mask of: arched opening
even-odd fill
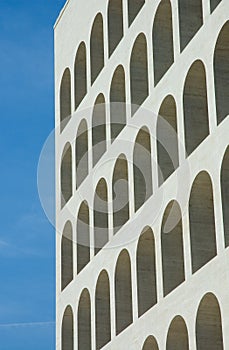
[[[65,225],[62,236],[61,245],[61,290],[63,290],[73,279],[73,247],[72,226],[70,222],[71,221],[68,221]]]
[[[184,88],[183,102],[184,108],[184,119],[185,135],[186,149],[187,155],[190,155],[200,144],[209,134],[208,109],[207,94],[206,79],[205,68],[203,64],[200,60],[196,60],[192,65],[187,75]]]
[[[214,209],[213,192],[211,179],[208,173],[203,171],[198,174],[193,183],[189,203],[189,209],[190,231],[191,250],[192,260],[192,269],[193,273],[199,269],[212,259],[217,253],[216,247],[215,226]]]
[[[126,124],[126,103],[125,80],[125,72],[123,66],[119,65],[116,69],[113,76],[111,84],[110,95],[110,113],[111,135],[111,141],[113,141],[118,135]]]
[[[92,122],[92,140],[93,162],[93,166],[96,164],[105,152],[106,150],[106,120],[105,101],[104,96],[103,94],[99,94],[95,102],[93,111]]]
[[[104,269],[100,274],[97,282],[95,300],[95,307],[96,329],[96,350],[99,350],[111,340],[111,329],[110,306],[110,287],[109,278],[107,273]]]
[[[179,20],[180,42],[180,50],[183,51],[183,50],[195,35],[201,27],[203,24],[203,19],[202,0],[178,0],[179,16]]]
[[[139,318],[142,315],[154,305],[157,303],[157,298],[156,275],[155,250],[155,244],[154,237],[151,227],[146,227],[140,237],[138,244],[137,251],[137,277],[138,299],[138,314]]]
[[[111,0],[109,1],[108,12],[108,30],[109,50],[109,56],[112,56],[111,55],[121,40],[123,36],[123,5],[122,0]]]
[[[108,241],[108,204],[107,185],[105,179],[101,179],[97,185],[94,200],[94,246],[95,254],[97,254],[101,249]]]
[[[213,12],[222,0],[210,0],[210,6],[211,12]]]
[[[67,306],[67,307],[65,310],[62,322],[62,333],[61,346],[61,350],[74,350],[74,330],[73,313],[72,308],[69,306]]]
[[[135,141],[134,151],[133,158],[134,184],[134,190],[135,208],[136,212],[146,201],[152,194],[152,175],[151,152],[151,147],[150,134],[148,128],[144,127],[139,131]]]
[[[225,247],[229,247],[229,214],[228,216],[229,210],[229,146],[228,146],[225,153],[222,164],[221,169],[221,187],[222,203],[223,217],[224,227]]]
[[[222,326],[221,313],[219,304],[217,298],[211,293],[207,293],[202,299],[199,306],[197,314],[196,323],[196,336],[197,350],[206,350],[204,349],[213,350],[223,350],[224,348],[223,341]]]
[[[129,218],[129,201],[128,178],[128,167],[126,158],[122,153],[117,160],[114,169],[112,182],[113,196],[113,232],[116,233],[126,222]]]
[[[171,323],[169,329],[167,337],[166,348],[166,350],[189,350],[189,343],[188,332],[184,319],[180,316],[176,316]]]
[[[115,277],[115,295],[116,305],[115,309],[116,313],[116,336],[120,333],[133,322],[132,303],[132,296],[131,273],[131,267],[130,258],[127,250],[123,250],[120,254],[116,264]]]
[[[170,0],[162,0],[159,5],[155,17],[153,27],[153,48],[154,70],[154,85],[156,85],[164,75],[173,63],[174,61],[173,38],[172,12]]]
[[[225,117],[229,114],[229,93],[228,89],[229,81],[229,67],[228,63],[229,51],[229,39],[228,41],[229,33],[229,21],[227,21],[221,30],[216,43],[214,57],[214,66],[215,88],[216,103],[217,121],[218,124],[223,121]]]
[[[157,151],[158,173],[158,180],[159,186],[178,168],[179,164],[178,146],[177,125],[177,118],[176,103],[173,97],[170,95],[164,99],[160,108],[157,123]]]
[[[71,74],[69,68],[66,68],[63,74],[60,87],[60,131],[62,131],[68,122],[71,116]]]
[[[78,109],[77,108],[83,99],[87,92],[87,74],[86,53],[86,47],[84,42],[81,42],[77,51],[75,60],[74,71],[74,81],[75,87],[74,85],[75,91],[75,109]]]
[[[78,307],[78,350],[91,350],[91,304],[89,292],[85,288],[81,294]]]
[[[88,205],[86,201],[83,201],[78,212],[76,232],[77,234],[77,273],[79,273],[87,264],[90,260],[90,237],[89,210]]]
[[[179,204],[175,201],[171,201],[166,208],[163,218],[161,230],[162,261],[163,275],[163,281],[164,297],[168,294],[182,283],[185,279],[184,264],[183,240],[182,216]]]
[[[144,343],[142,350],[159,350],[158,345],[156,340],[153,336],[149,336]]]
[[[76,172],[76,189],[77,189],[86,177],[88,174],[88,131],[87,124],[85,120],[82,120],[78,128],[75,145],[75,152]]]
[[[61,170],[61,206],[63,209],[63,207],[69,200],[72,196],[72,151],[70,143],[67,143],[64,148],[63,155],[62,153]]]
[[[103,23],[103,19],[101,13],[98,13],[94,21],[91,32],[90,47],[91,69],[91,84],[94,84],[93,83],[99,74],[102,69],[104,65],[104,42]]]
[[[130,74],[131,96],[131,105],[132,103],[131,110],[132,116],[137,110],[147,97],[149,93],[148,82],[148,66],[147,47],[147,43],[145,35],[141,32],[136,39],[132,50],[130,64]]]
[[[128,18],[129,26],[130,26],[139,12],[142,7],[145,3],[145,0],[128,0]]]

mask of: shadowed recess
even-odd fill
[[[72,196],[72,149],[70,143],[67,143],[64,148],[61,164],[61,209],[67,203]]]
[[[111,55],[119,43],[123,36],[123,5],[122,0],[111,0],[109,1],[108,12],[108,31],[109,51],[109,56],[112,56]]]
[[[63,74],[62,81],[61,79],[60,94],[60,131],[61,133],[68,122],[71,116],[71,76],[70,69],[66,68]]]
[[[104,42],[103,23],[103,19],[101,14],[99,12],[96,17],[93,24],[91,33],[90,46],[91,71],[91,84],[93,84],[95,80],[104,66]]]
[[[73,243],[72,230],[72,226],[70,221],[68,221],[65,225],[62,236],[61,245],[61,290],[63,290],[73,279]]]
[[[78,350],[91,350],[91,302],[89,293],[87,289],[84,289],[82,293],[81,294],[78,307],[78,315],[77,319],[78,329]]]
[[[61,340],[62,348],[60,349],[65,350],[74,350],[74,329],[73,312],[71,307],[69,306],[67,306],[67,307],[65,310],[62,322],[62,338]]]
[[[84,42],[81,42],[77,51],[75,60],[74,71],[74,75],[75,103],[75,109],[78,109],[77,108],[83,99],[87,92],[87,74],[86,53],[86,47]]]

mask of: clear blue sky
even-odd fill
[[[0,0],[0,108],[1,114],[0,141],[1,163],[0,209],[1,215],[0,238],[0,350],[55,350],[55,271],[55,244],[54,229],[47,219],[43,211],[39,200],[36,181],[37,165],[41,149],[46,138],[54,127],[53,58],[53,25],[58,14],[64,4],[65,0]]]

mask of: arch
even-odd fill
[[[178,0],[179,16],[179,21],[180,43],[180,50],[183,51],[183,50],[195,35],[201,27],[203,24],[203,17],[202,0]]]
[[[81,294],[78,307],[78,320],[77,318],[78,324],[78,350],[91,350],[91,303],[89,291],[86,289],[84,289]]]
[[[97,281],[95,299],[95,308],[96,330],[96,350],[99,350],[111,340],[111,327],[110,304],[110,287],[109,278],[107,273],[104,269],[100,274]]]
[[[114,72],[111,84],[110,93],[110,113],[111,135],[111,139],[112,143],[113,141],[118,135],[126,124],[126,102],[125,79],[125,73],[124,69],[122,65],[119,65]]]
[[[147,226],[144,230],[140,237],[137,248],[137,278],[138,300],[138,314],[139,318],[142,315],[154,305],[157,303],[157,297],[156,274],[155,251],[155,244],[154,235],[151,228]]]
[[[218,37],[215,48],[214,57],[214,67],[215,89],[217,121],[218,124],[223,121],[225,117],[229,114],[229,93],[228,89],[229,79],[229,69],[228,65],[229,49],[229,39],[228,41],[229,33],[229,21],[227,21],[222,28]]]
[[[224,348],[223,341],[222,326],[221,313],[219,304],[217,299],[213,293],[207,293],[202,299],[199,306],[197,314],[196,323],[196,336],[197,350],[206,350],[204,349],[213,350],[223,350]]]
[[[88,131],[87,124],[86,120],[83,119],[80,124],[78,128],[75,145],[75,152],[76,172],[76,189],[77,189],[86,177],[88,174]]]
[[[145,340],[142,350],[159,350],[158,345],[156,339],[152,336],[150,336]]]
[[[210,0],[210,6],[211,14],[213,12],[220,3],[222,0]]]
[[[141,9],[145,3],[145,0],[128,0],[128,20],[129,26],[130,26]]]
[[[158,174],[158,180],[159,186],[178,168],[179,164],[178,146],[177,125],[177,116],[176,103],[174,99],[171,95],[168,95],[163,101],[160,108],[157,123],[157,152]]]
[[[109,1],[108,10],[108,30],[109,56],[112,56],[111,55],[121,40],[123,36],[123,4],[122,0],[111,0]]]
[[[131,265],[129,253],[124,248],[120,254],[117,261],[115,273],[115,297],[116,305],[115,303],[116,321],[116,336],[120,333],[133,322],[132,299],[131,271]]]
[[[212,259],[217,253],[216,247],[215,224],[214,213],[213,192],[211,179],[208,173],[202,170],[196,177],[193,183],[190,196],[189,203],[189,210],[190,232],[191,249],[192,263],[192,269],[193,273],[199,269]]]
[[[65,310],[62,322],[62,330],[61,349],[64,350],[73,350],[74,348],[74,329],[73,312],[71,306],[67,306]]]
[[[229,209],[229,146],[228,146],[225,152],[221,168],[221,185],[222,205],[223,215],[224,229],[225,247],[229,247],[229,215],[228,217]]]
[[[209,134],[208,109],[207,95],[206,78],[205,68],[203,63],[199,59],[193,63],[188,72],[185,83],[184,90],[183,100],[184,108],[184,121],[185,133],[186,151],[189,156]]]
[[[129,218],[129,200],[128,177],[128,170],[127,159],[122,153],[118,158],[115,164],[112,181],[113,203],[113,232],[116,233],[126,222]]]
[[[77,225],[76,229],[77,239],[77,273],[79,273],[87,264],[90,260],[90,230],[89,209],[87,201],[83,201],[79,209],[77,219]]]
[[[77,108],[83,99],[87,92],[87,72],[86,51],[86,46],[84,42],[81,42],[78,48],[76,55],[74,69],[74,79],[75,99],[75,109],[78,109]]]
[[[61,243],[61,290],[63,290],[73,279],[73,241],[72,230],[72,226],[70,221],[68,221],[65,225],[62,236]]]
[[[136,39],[132,50],[130,62],[130,76],[131,98],[131,105],[132,103],[131,110],[132,116],[147,97],[149,93],[148,82],[148,66],[147,47],[147,43],[145,35],[141,32]]]
[[[108,196],[107,185],[106,180],[102,178],[98,183],[96,188],[94,200],[94,246],[95,254],[97,254],[101,249],[108,241],[109,236],[108,229]]]
[[[154,85],[156,85],[164,75],[173,63],[174,61],[173,36],[172,13],[171,3],[170,0],[162,0],[159,5],[157,9],[154,21],[153,28],[153,48],[154,70]]]
[[[90,42],[90,48],[91,70],[91,84],[93,84],[95,80],[104,66],[104,43],[103,22],[103,18],[101,13],[98,13],[96,16],[92,26]]]
[[[181,211],[179,204],[175,201],[171,201],[167,206],[164,213],[161,229],[161,235],[162,257],[163,283],[164,297],[177,287],[185,280],[184,263],[183,240],[182,216]]]
[[[189,350],[189,341],[188,332],[186,324],[184,320],[181,316],[176,316],[172,321],[169,328],[167,336],[166,349],[167,350]]]
[[[63,155],[62,153],[61,168],[61,209],[67,203],[72,196],[72,149],[70,143],[67,143],[64,148]]]
[[[151,150],[151,146],[150,135],[149,131],[147,127],[142,127],[139,132],[137,136],[135,142],[133,157],[134,186],[135,211],[137,211],[145,202],[152,194],[153,190],[152,189],[152,173]]]
[[[68,122],[71,116],[71,74],[69,68],[66,68],[64,72],[61,80],[60,91],[60,133],[64,128]]]
[[[105,103],[105,99],[103,94],[99,94],[97,98],[96,99],[93,110],[92,123],[92,147],[93,157],[93,166],[96,164],[105,152],[106,150],[106,118]]]

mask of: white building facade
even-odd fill
[[[229,117],[229,0],[68,0],[55,24],[56,168],[56,350],[138,349],[149,350],[229,350]]]

